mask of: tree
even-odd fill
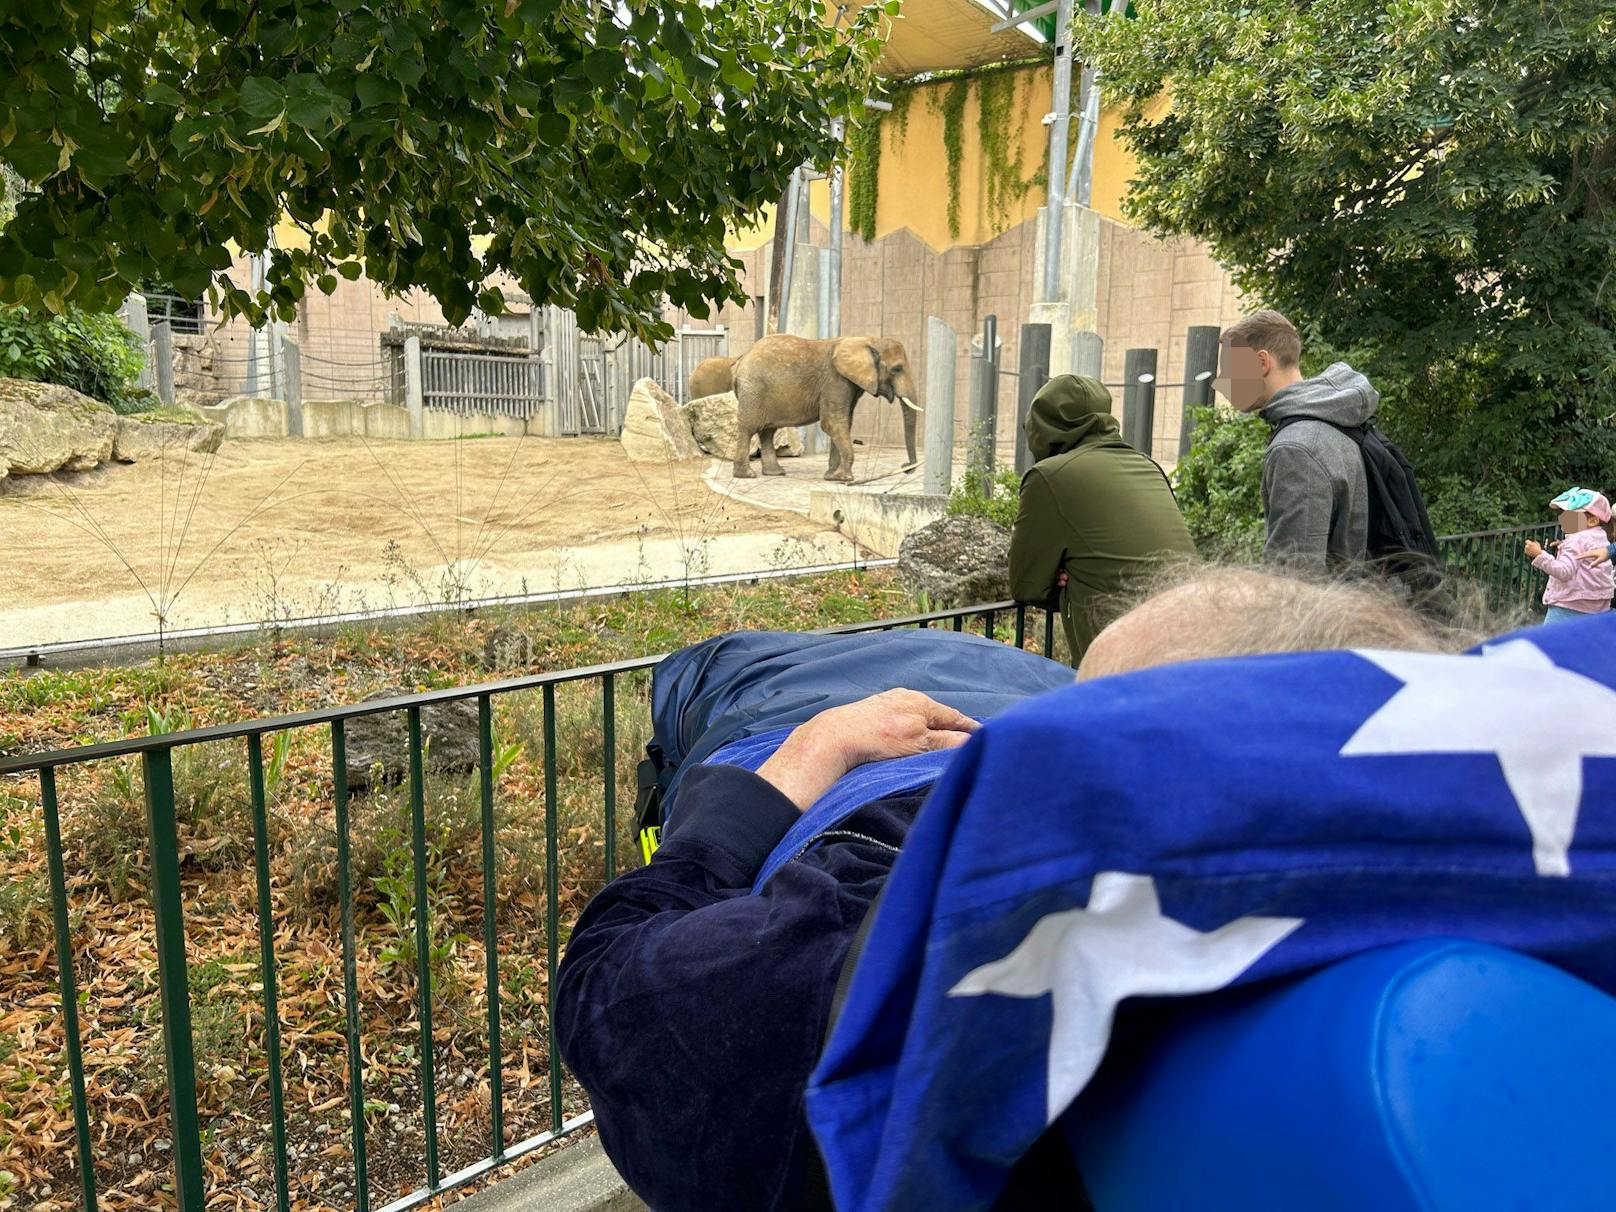
[[[1535,3],[1518,0],[1244,0],[1240,6],[1157,0],[1128,22],[1080,19],[1074,46],[1101,70],[1106,98],[1126,105],[1123,134],[1140,164],[1127,204],[1131,217],[1158,233],[1194,236],[1207,242],[1249,296],[1290,313],[1311,343],[1350,354],[1382,387],[1389,426],[1433,477],[1457,477],[1522,503],[1543,501],[1551,485],[1616,479],[1616,438],[1608,421],[1616,379],[1616,9],[1606,0]]]
[[[111,308],[142,280],[162,280],[195,297],[214,287],[229,314],[291,318],[306,289],[365,274],[389,291],[427,290],[456,323],[474,307],[501,310],[490,276],[508,272],[536,302],[568,305],[588,330],[622,329],[653,340],[670,335],[658,312],[663,300],[701,312],[706,302],[740,297],[736,263],[724,253],[726,223],[778,198],[791,169],[804,161],[827,164],[839,150],[829,123],[858,112],[879,43],[877,5],[832,30],[815,0],[759,0],[715,6],[699,0],[325,0],[18,0],[0,20],[0,159],[30,186],[0,237],[0,303]],[[255,296],[221,279],[235,249],[268,253],[266,290]],[[271,230],[284,215],[306,231],[308,248],[268,248]]]

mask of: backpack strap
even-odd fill
[[[663,823],[664,798],[662,776],[667,767],[664,750],[654,741],[647,745],[647,756],[638,763],[635,809],[637,836],[644,861],[649,863],[660,845]]]

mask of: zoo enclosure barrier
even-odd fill
[[[1560,535],[1556,523],[1544,523],[1443,536],[1438,539],[1438,548],[1445,569],[1459,580],[1477,588],[1490,610],[1504,613],[1541,614],[1540,598],[1545,578],[1533,568],[1523,554],[1523,544],[1530,539],[1546,544]]]
[[[210,742],[243,742],[246,746],[259,938],[258,967],[276,1209],[289,1212],[288,1107],[283,1073],[282,1030],[309,1027],[280,1018],[264,756],[265,740],[308,725],[328,727],[339,905],[349,1129],[356,1212],[371,1210],[366,1117],[366,1072],[358,992],[346,725],[362,717],[401,712],[406,723],[414,941],[424,1185],[386,1205],[382,1212],[404,1212],[537,1150],[591,1122],[590,1111],[564,1117],[562,1072],[554,1024],[554,980],[561,948],[556,691],[565,684],[595,685],[603,738],[600,777],[605,880],[617,872],[618,805],[616,788],[619,678],[649,670],[664,658],[658,655],[489,683],[29,755],[0,757],[0,776],[37,775],[44,828],[65,1055],[82,1208],[97,1209],[96,1160],[86,1093],[72,929],[58,800],[57,771],[69,766],[140,758],[155,926],[164,1068],[169,1103],[173,1189],[179,1212],[203,1212],[209,1195],[204,1179],[204,1142],[210,1135],[199,1114],[173,754],[178,748]],[[483,1159],[446,1175],[440,1163],[434,1046],[423,708],[460,702],[477,704],[482,880],[482,939],[486,958],[489,1145]],[[545,869],[544,880],[548,1128],[530,1138],[506,1145],[496,875],[494,702],[503,695],[537,690],[542,698]],[[846,634],[948,625],[958,632],[980,619],[984,636],[997,639],[1002,617],[1017,648],[1026,647],[1029,611],[1042,612],[1043,652],[1055,651],[1055,614],[1045,607],[1001,602],[823,629],[821,634]]]

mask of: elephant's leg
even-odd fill
[[[742,423],[738,428],[736,453],[733,463],[733,478],[755,478],[756,474],[751,467],[749,456],[751,439],[754,432]]]
[[[767,476],[782,476],[786,474],[780,465],[774,445],[776,427],[771,426],[758,430],[762,473]]]
[[[830,440],[832,447],[829,466],[825,476],[827,480],[846,482],[852,481],[853,453],[850,416],[833,413],[822,417],[821,424]]]

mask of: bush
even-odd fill
[[[948,515],[984,517],[1008,529],[1013,528],[1019,508],[1020,477],[1010,468],[1002,468],[990,475],[974,468],[966,470],[963,477],[952,486],[946,511]]]
[[[1260,481],[1269,428],[1259,419],[1244,417],[1224,405],[1196,409],[1194,438],[1190,451],[1178,462],[1174,475],[1178,503],[1195,544],[1203,556],[1241,561],[1255,559],[1260,553],[1265,536]]]
[[[0,307],[0,376],[63,385],[128,414],[149,406],[144,394],[137,395],[131,384],[144,366],[144,353],[136,337],[116,316],[70,308],[60,316],[36,315],[21,307]]]

